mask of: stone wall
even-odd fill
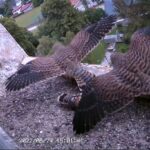
[[[4,95],[5,91],[4,92],[4,87],[3,85],[6,79],[12,74],[16,71],[19,65],[27,55],[25,52],[15,40],[9,33],[1,23],[0,26],[0,88],[0,96]]]

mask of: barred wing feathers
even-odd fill
[[[53,49],[54,49],[54,54],[48,57],[40,57],[30,62],[24,66],[8,79],[6,83],[6,89],[11,91],[14,90],[18,90],[27,86],[32,83],[33,83],[49,78],[57,76],[59,76],[65,73],[64,70],[65,62],[65,60],[69,58],[69,59],[73,61],[77,60],[79,62],[90,52],[94,49],[94,47],[98,45],[100,41],[105,35],[105,34],[109,32],[113,25],[116,20],[116,16],[109,16],[105,18],[104,18],[98,22],[89,26],[78,33],[77,34],[73,39],[70,44],[66,46],[66,47],[60,44],[56,44]],[[63,68],[62,66],[63,63]]]
[[[128,51],[124,54],[117,53],[112,57],[113,61],[113,70],[106,74],[95,77],[90,74],[81,67],[72,63],[69,67],[67,72],[73,76],[78,81],[83,81],[81,82],[77,82],[82,92],[82,96],[78,104],[77,109],[74,116],[73,123],[73,128],[76,133],[83,133],[91,128],[106,115],[120,110],[129,104],[133,101],[135,97],[146,96],[150,96],[150,27],[146,27],[135,32],[132,37],[130,46]]]

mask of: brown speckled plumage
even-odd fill
[[[128,51],[124,54],[118,53],[114,53],[111,58],[112,60],[113,70],[106,74],[98,76],[97,77],[86,71],[79,65],[75,65],[75,63],[68,61],[69,65],[66,71],[77,80],[78,85],[82,94],[80,100],[76,103],[77,107],[73,121],[74,130],[78,133],[82,133],[89,130],[99,121],[105,116],[110,113],[117,111],[123,108],[127,105],[131,103],[136,97],[143,96],[150,96],[150,27],[146,27],[148,28],[141,29],[134,33],[132,37],[130,46]]]
[[[64,68],[59,66],[61,65],[60,64],[64,63],[64,67],[67,65],[64,60],[67,58],[73,61],[77,60],[79,62],[83,60],[86,55],[92,51],[99,43],[101,39],[105,36],[105,34],[109,32],[114,24],[115,20],[116,22],[116,17],[114,16],[109,16],[105,18],[96,23],[89,26],[79,32],[73,39],[69,45],[65,46],[58,44],[53,47],[54,51],[55,51],[54,54],[48,57],[40,57],[28,63],[24,66],[20,68],[17,72],[8,79],[6,83],[6,89],[11,91],[12,90],[18,90],[32,83],[37,82],[44,79],[62,75],[63,74],[65,74]]]

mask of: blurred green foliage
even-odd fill
[[[25,28],[19,27],[16,23],[14,19],[10,18],[4,18],[6,17],[0,19],[0,23],[2,23],[8,31],[20,45],[29,55],[35,55],[37,45],[39,44],[38,40],[31,34],[33,33],[28,32]]]

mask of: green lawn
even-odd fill
[[[15,18],[17,24],[21,27],[28,27],[33,24],[35,24],[39,22],[41,18],[41,7],[39,7],[41,6],[37,7],[30,11]]]
[[[96,47],[94,51],[93,49],[93,52],[88,55],[84,60],[83,62],[85,63],[96,64],[100,64],[102,61],[105,55],[105,49],[107,48],[107,44],[103,42],[101,42],[97,48]],[[117,43],[117,50],[118,52],[122,52],[123,53],[127,51],[129,47],[129,45],[124,43]]]
[[[38,21],[40,16],[41,16],[41,7],[39,7],[41,6],[37,7],[32,10],[31,11],[24,14],[15,18],[17,24],[22,27],[28,27]],[[96,64],[100,64],[104,57],[105,53],[105,51],[107,44],[106,44],[103,42],[100,43],[102,44],[99,44],[97,48],[96,47],[94,51],[93,49],[93,52],[88,55],[83,62]],[[37,28],[34,32],[33,30],[33,34],[36,35],[38,31]],[[115,32],[115,29],[112,31]]]
[[[120,52],[124,53],[128,50],[129,46],[128,44],[122,43],[117,43],[117,51]]]
[[[116,30],[117,30],[115,26],[111,31],[111,32],[107,34],[110,35],[116,34]]]
[[[105,50],[107,46],[107,44],[103,42],[102,42],[98,45],[97,49],[96,47],[94,51],[93,49],[93,52],[88,55],[83,62],[93,64],[100,64],[103,59],[105,54]]]

